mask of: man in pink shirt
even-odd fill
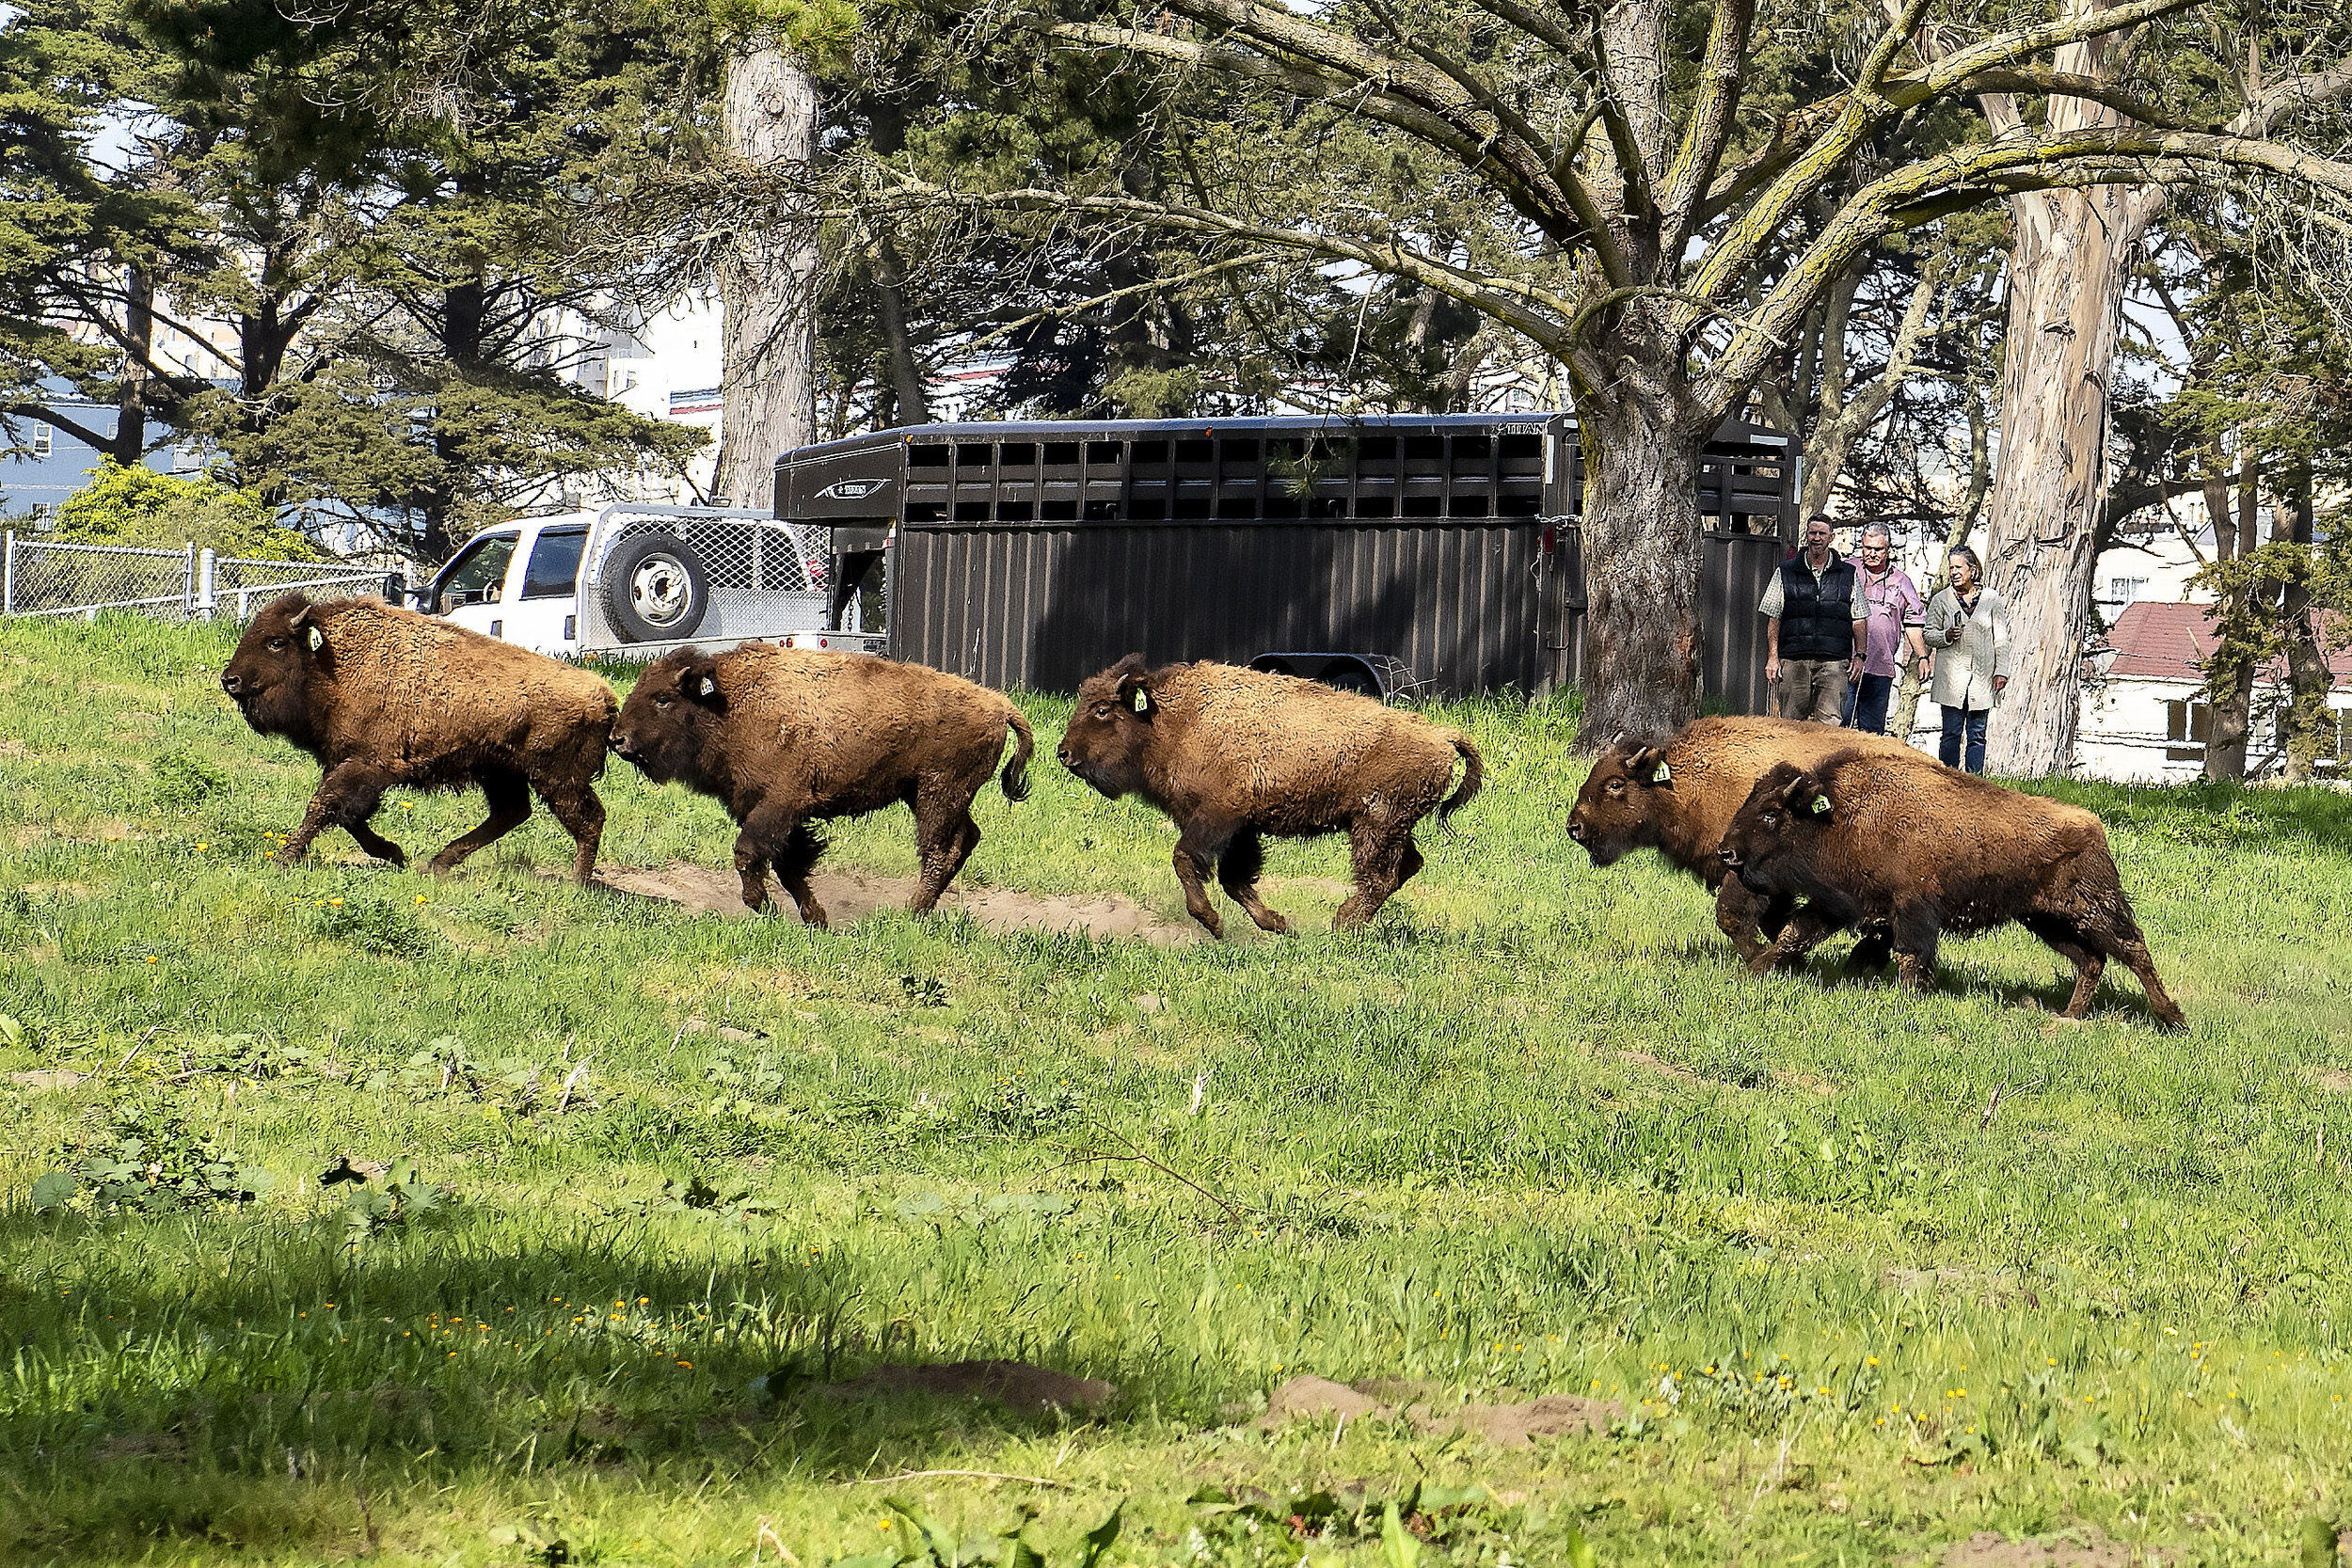
[[[1847,699],[1844,720],[1848,727],[1886,734],[1887,709],[1906,642],[1913,657],[1925,657],[1923,600],[1912,578],[1893,563],[1890,533],[1883,524],[1873,523],[1865,527],[1857,554],[1860,571],[1859,593],[1868,605],[1863,672]]]

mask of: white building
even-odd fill
[[[2214,639],[2204,604],[2141,602],[2123,610],[2092,661],[2100,678],[2085,682],[2077,745],[2078,770],[2083,776],[2117,782],[2178,783],[2202,777],[2212,710],[2200,695]],[[2249,775],[2278,771],[2282,752],[2277,716],[2286,697],[2284,669],[2276,664],[2257,673],[2248,754]],[[2344,777],[2352,753],[2352,649],[2339,649],[2329,660],[2335,682],[2329,702],[2338,716],[2336,744],[2317,760],[2322,777]]]

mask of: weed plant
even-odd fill
[[[882,914],[824,933],[564,883],[569,843],[544,814],[445,882],[368,863],[339,834],[289,872],[265,862],[316,783],[310,760],[248,732],[215,686],[230,630],[105,620],[0,626],[0,1561],[529,1563],[1472,1563],[1937,1560],[1948,1541],[2093,1528],[2164,1562],[2274,1562],[2347,1506],[2352,1126],[2352,799],[2328,792],[2052,786],[2103,815],[2153,949],[2192,1027],[2168,1039],[2120,975],[2083,1023],[2058,1022],[2063,966],[2021,934],[1951,944],[1931,995],[1812,972],[1756,981],[1738,972],[1697,888],[1645,856],[1597,874],[1560,831],[1581,769],[1568,704],[1444,706],[1486,751],[1490,784],[1371,930],[1330,934],[1346,868],[1338,844],[1273,846],[1267,894],[1302,934],[1181,946],[987,931],[965,916]],[[984,793],[969,883],[1042,895],[1114,894],[1185,925],[1159,816],[1095,798],[1050,762],[1066,703],[1033,698],[1043,759],[1027,804]],[[1395,1381],[1429,1406],[1568,1394],[1613,1402],[1601,1431],[1509,1449],[1388,1418],[1257,1425],[1269,1391],[1298,1374]],[[715,804],[614,768],[605,778],[608,863],[726,866],[734,831]],[[1108,1405],[1065,1411],[859,1392],[878,1366],[1017,1360],[1117,1386]],[[420,860],[480,818],[480,796],[394,796],[380,824]],[[911,875],[909,822],[899,811],[834,828],[829,866]]]

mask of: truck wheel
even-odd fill
[[[669,534],[651,533],[627,540],[608,560],[602,572],[605,607],[613,628],[628,641],[676,641],[691,637],[704,619],[708,606],[707,578],[697,554],[682,541]]]

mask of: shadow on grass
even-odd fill
[[[898,1321],[871,1311],[869,1281],[834,1260],[743,1244],[733,1259],[688,1260],[644,1234],[608,1225],[502,1252],[452,1227],[369,1243],[358,1255],[323,1241],[256,1244],[238,1218],[93,1222],[16,1211],[0,1218],[0,1248],[58,1269],[101,1248],[117,1266],[99,1276],[19,1267],[6,1294],[18,1370],[0,1430],[0,1560],[117,1561],[155,1549],[364,1550],[368,1497],[572,1472],[626,1485],[790,1472],[842,1477],[930,1467],[968,1449],[1120,1418],[1122,1411],[1200,1400],[1197,1370],[1144,1361],[1089,1367],[1009,1327],[1001,1339],[920,1354]],[[1081,1387],[1077,1377],[993,1383],[1002,1399],[941,1393],[991,1379],[870,1371],[980,1359],[1032,1363],[1120,1385],[1126,1396],[1053,1406],[1033,1392]],[[857,1325],[880,1315],[893,1326],[877,1338]]]

